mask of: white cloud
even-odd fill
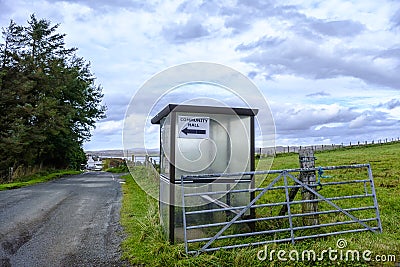
[[[82,0],[52,1],[2,0],[0,4],[0,23],[5,28],[11,18],[20,24],[25,24],[31,13],[61,24],[60,31],[67,34],[67,46],[79,48],[78,55],[90,61],[98,83],[104,87],[104,101],[108,107],[108,118],[98,123],[91,142],[85,148],[122,148],[121,135],[123,118],[131,98],[142,84],[153,75],[171,66],[192,61],[209,61],[228,65],[240,71],[252,79],[271,103],[278,133],[277,144],[305,144],[315,142],[337,142],[355,140],[363,138],[384,138],[398,135],[400,115],[399,101],[400,97],[400,48],[397,40],[400,27],[400,3],[396,1],[291,0],[284,3],[277,1],[232,1],[228,0],[192,1],[179,0],[173,1],[96,1]],[[159,109],[168,102],[190,100],[189,92],[196,92],[196,96],[211,97],[237,106],[240,102],[231,95],[222,94],[217,90],[193,89],[187,90],[176,90],[165,96],[155,109]],[[154,105],[154,90],[133,109],[136,113],[126,120],[130,123],[147,116],[146,112]],[[131,129],[147,134],[146,145],[157,146],[158,131],[155,125],[145,129]]]
[[[121,134],[121,130],[123,126],[123,120],[119,120],[121,121],[107,121],[101,122],[103,121],[98,122],[96,128],[96,132],[99,134],[114,134],[116,133]]]

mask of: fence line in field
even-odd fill
[[[146,156],[145,163],[146,168],[148,173],[148,176],[150,176],[156,179],[157,181],[159,178],[159,173],[157,169],[156,168],[156,160],[151,158],[152,157]]]
[[[385,144],[398,142],[400,141],[400,137],[395,138],[388,138],[376,140],[368,141],[361,141],[345,143],[337,144],[325,144],[317,145],[295,146],[280,146],[272,147],[256,148],[256,154],[269,156],[273,156],[278,154],[289,153],[298,153],[299,149],[310,148],[315,151],[320,151],[333,150],[343,148],[347,148],[364,146],[368,145]]]
[[[255,152],[259,155],[266,156],[274,156],[278,154],[291,153],[298,153],[302,149],[310,148],[314,151],[324,151],[345,148],[359,147],[363,146],[372,145],[386,144],[400,142],[400,137],[395,138],[388,138],[369,141],[361,141],[337,144],[331,144],[329,145],[325,144],[317,145],[295,146],[282,146],[272,147],[256,148]],[[149,155],[134,155],[130,163],[134,166],[146,166],[151,173],[155,176],[159,174],[155,166],[159,165],[159,156]]]
[[[158,162],[159,160],[159,156],[141,155],[133,155],[132,158],[132,160],[130,164],[132,164],[132,166],[145,166],[147,170],[148,176],[151,177],[158,179],[159,177],[159,173],[157,169]]]

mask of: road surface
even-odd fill
[[[49,182],[14,190],[0,191],[0,266],[123,266],[127,265],[120,261],[120,243],[123,237],[122,229],[119,223],[119,214],[122,196],[120,180],[116,174],[100,172],[88,172],[80,175],[70,176]]]

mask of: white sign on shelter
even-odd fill
[[[208,139],[209,137],[209,131],[210,119],[209,117],[205,117],[183,116],[178,116],[178,124],[179,138],[187,138],[204,139]]]

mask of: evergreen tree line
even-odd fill
[[[83,142],[88,140],[97,120],[105,117],[105,107],[101,103],[103,95],[101,86],[95,86],[95,78],[90,69],[90,64],[76,55],[77,48],[65,48],[64,34],[56,33],[60,24],[52,25],[50,21],[43,19],[37,19],[35,15],[31,15],[26,26],[18,25],[12,20],[7,28],[2,28],[3,43],[0,43],[0,181],[8,176],[10,169],[26,168],[34,166],[39,169],[48,168],[78,168],[87,161],[82,146]]]

